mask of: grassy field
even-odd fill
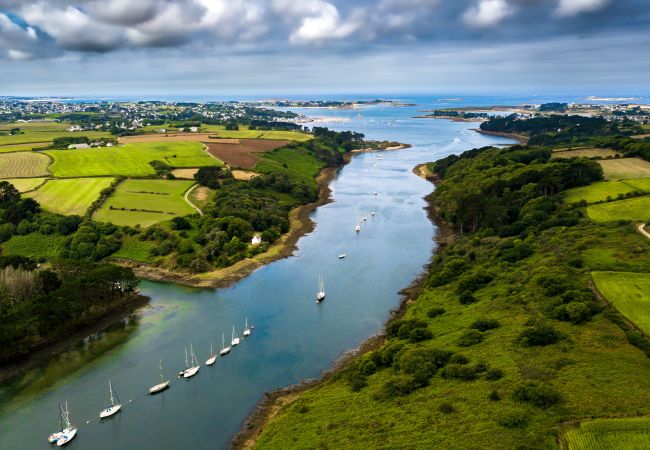
[[[602,158],[613,157],[619,153],[615,151],[610,149],[598,148],[581,148],[575,149],[557,150],[553,152],[552,157],[555,158],[562,158],[585,157],[589,158],[594,157],[598,157]]]
[[[619,159],[603,160],[599,161],[599,164],[603,167],[605,178],[609,180],[617,180],[635,178],[645,178],[650,177],[650,163],[638,158],[623,158]]]
[[[182,195],[196,182],[192,181],[170,180],[126,180],[117,187],[116,191],[102,206],[95,214],[93,219],[98,221],[111,222],[117,225],[128,225],[132,226],[139,225],[146,227],[159,222],[170,220],[174,217],[192,214],[196,212],[184,199]]]
[[[64,247],[66,237],[58,235],[44,235],[40,233],[32,233],[28,235],[15,235],[8,241],[1,245],[3,255],[17,255],[35,258],[42,257],[48,259],[52,259],[58,257],[60,249]]]
[[[301,141],[306,141],[312,139],[312,135],[305,133],[290,131],[276,131],[250,130],[243,126],[238,130],[225,130],[224,125],[218,125],[202,124],[198,133],[209,133],[220,138],[255,139],[286,140]],[[143,127],[137,131],[141,133],[155,133],[164,128],[169,133],[175,133],[179,130],[171,126],[171,124],[161,125]]]
[[[183,142],[176,142],[171,144],[151,143],[132,144],[121,147],[73,150],[55,150],[47,152],[54,160],[50,169],[56,177],[75,177],[108,175],[145,176],[155,174],[154,170],[149,163],[155,160],[161,161],[173,167],[195,167],[219,165],[220,161],[209,156],[203,149],[203,145],[199,143]]]
[[[48,179],[40,177],[42,178],[26,178],[6,179],[1,181],[6,181],[15,186],[18,191],[22,193],[33,190],[44,183]]]
[[[316,159],[304,149],[289,149],[281,148],[264,154],[264,159],[255,166],[255,171],[261,173],[266,173],[272,171],[279,171],[294,174],[310,180],[314,179],[325,164]]]
[[[637,450],[650,448],[650,418],[644,417],[624,419],[601,419],[582,422],[578,428],[569,430],[563,435],[567,450]]]
[[[635,179],[615,181],[607,181],[594,183],[588,186],[575,188],[565,191],[563,199],[565,203],[572,203],[584,200],[589,203],[593,203],[606,200],[610,197],[615,200],[619,194],[624,194],[632,192],[650,192],[650,178]]]
[[[650,273],[614,272],[593,272],[592,277],[600,293],[618,310],[645,333],[650,335]]]
[[[151,250],[158,245],[151,241],[142,241],[137,238],[127,237],[124,241],[122,247],[117,252],[112,255],[113,258],[128,259],[133,261],[146,262],[151,262],[155,259],[151,255]]]
[[[17,144],[50,142],[55,138],[60,137],[81,136],[85,136],[92,139],[93,138],[110,137],[109,133],[96,131],[70,132],[65,130],[71,124],[60,122],[28,122],[26,123],[6,123],[0,124],[0,130],[10,130],[13,128],[20,128],[21,133],[10,136],[6,135],[0,135],[0,152],[3,146],[13,145]]]
[[[50,159],[45,155],[40,153],[23,152],[17,153],[0,153],[0,178],[9,178],[38,177],[48,175],[48,167],[50,163]]]
[[[48,181],[38,189],[25,195],[34,199],[46,210],[60,214],[67,215],[76,215],[83,216],[94,201],[98,198],[101,191],[110,186],[115,178],[108,177],[106,178],[91,178],[57,179]]]
[[[643,221],[650,221],[650,197],[647,196],[611,202],[592,205],[587,208],[587,213],[590,219],[596,222],[608,222],[620,220]]]

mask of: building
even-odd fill
[[[255,234],[251,241],[251,244],[254,245],[258,245],[262,243],[262,239],[260,234],[258,233],[256,234]]]
[[[91,148],[89,144],[85,144],[84,143],[80,144],[70,144],[68,147],[68,149],[84,149]]]

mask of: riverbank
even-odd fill
[[[420,295],[428,279],[435,256],[441,253],[447,245],[453,242],[455,236],[453,231],[441,218],[438,214],[434,202],[434,192],[425,197],[427,204],[426,208],[429,219],[437,227],[435,237],[436,245],[429,262],[419,276],[407,287],[399,292],[401,299],[397,308],[391,311],[389,316],[380,332],[368,338],[358,347],[346,352],[318,379],[305,380],[300,383],[265,393],[263,398],[242,425],[240,430],[231,442],[231,449],[252,449],[266,426],[273,419],[286,407],[298,399],[303,392],[321,385],[347,368],[352,361],[365,354],[381,347],[386,339],[386,326],[391,322],[402,318],[410,306]],[[413,172],[435,185],[433,178],[424,176],[421,170],[427,164],[420,164],[414,168]]]
[[[51,359],[56,356],[72,349],[82,340],[92,334],[102,332],[117,321],[125,318],[149,303],[150,298],[139,294],[133,294],[109,307],[108,311],[100,317],[78,327],[47,339],[34,346],[27,355],[21,356],[8,361],[4,361],[0,366],[0,383],[3,383],[25,371]]]
[[[470,129],[480,134],[501,137],[510,138],[518,141],[522,145],[526,145],[529,140],[528,136],[512,133],[499,132],[480,130],[482,129]]]
[[[381,144],[387,144],[384,147],[378,146],[369,147],[369,148],[351,150],[350,153],[354,154],[374,152],[390,151],[394,151],[406,149],[411,148],[411,144],[405,144],[394,142],[385,142]]]

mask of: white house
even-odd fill
[[[190,127],[190,132],[194,133],[198,132],[199,128],[197,127]]]
[[[255,234],[251,241],[251,244],[254,245],[258,245],[262,243],[262,239],[260,234],[258,233],[256,234]]]
[[[68,149],[85,149],[90,148],[90,145],[83,143],[81,144],[70,144],[68,147]]]

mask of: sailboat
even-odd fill
[[[247,319],[246,317],[245,323],[245,327],[243,332],[243,336],[246,337],[250,335],[251,334],[251,330],[248,326]]]
[[[359,223],[357,223],[357,225],[355,227],[355,232],[358,233],[361,231],[361,228]]]
[[[160,360],[160,383],[149,388],[149,394],[151,395],[156,394],[163,391],[168,388],[170,384],[170,380],[164,380],[162,368],[162,363]]]
[[[119,402],[119,398],[117,396],[113,391],[111,383],[109,379],[109,390],[110,400],[111,406],[108,407],[100,412],[100,419],[107,418],[114,415],[121,410],[122,405],[119,403],[116,404],[115,401],[116,397]]]
[[[214,354],[213,347],[212,343],[210,343],[210,356],[206,361],[206,366],[210,366],[214,364],[216,360],[217,356]]]
[[[316,299],[317,303],[318,303],[322,302],[325,298],[324,283],[322,275],[319,275],[319,290],[317,294]]]
[[[376,213],[374,211],[369,214],[373,217],[374,217]]]
[[[190,355],[191,360],[190,362],[191,366],[184,371],[182,376],[184,377],[182,378],[189,378],[193,376],[198,372],[200,368],[197,357],[196,356],[193,350],[192,344],[190,344],[190,351],[191,357]]]
[[[220,355],[223,356],[227,355],[230,352],[231,348],[230,346],[226,347],[225,344],[225,337],[223,333],[222,334],[222,348],[220,352]]]
[[[61,431],[57,432],[51,434],[48,438],[49,443],[56,443],[56,445],[60,447],[65,445],[71,441],[75,437],[77,432],[77,428],[71,425],[69,418],[68,406],[66,401],[65,407],[65,411],[59,403],[59,407],[60,421]]]
[[[239,344],[240,343],[240,339],[235,333],[235,327],[233,323],[232,337],[231,340],[231,346],[234,346]]]

